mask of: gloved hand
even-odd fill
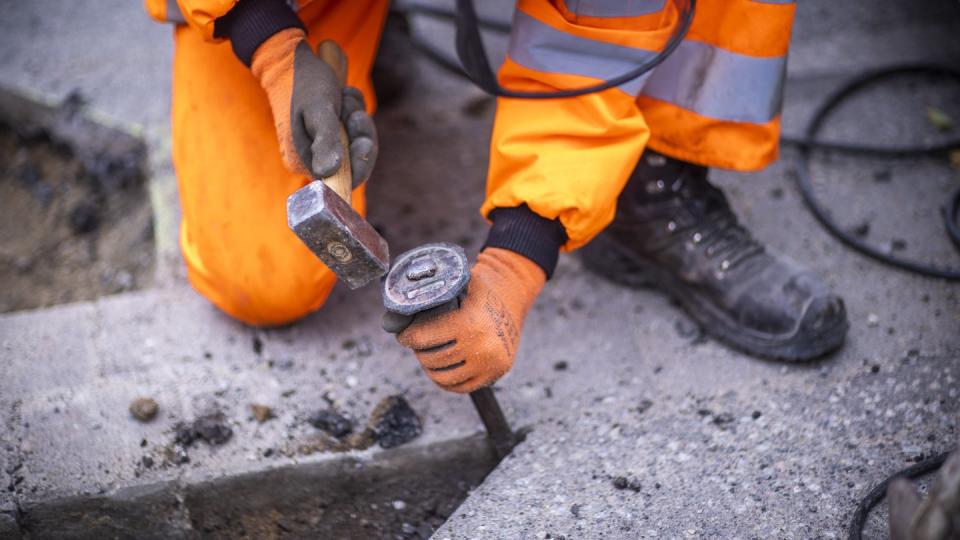
[[[314,54],[305,38],[305,32],[298,28],[287,28],[271,36],[257,48],[252,58],[251,70],[267,93],[275,123],[283,162],[288,169],[296,173],[323,178],[330,176],[338,170],[345,151],[340,138],[340,122],[345,126],[349,140],[349,152],[354,187],[367,180],[373,168],[378,152],[377,134],[371,117],[366,113],[364,100],[360,91],[352,87],[343,88],[333,68]],[[343,55],[333,42],[326,42],[320,46],[334,46],[341,59]]]
[[[480,253],[472,269],[466,296],[459,309],[436,315],[426,313],[417,315],[409,326],[396,336],[400,344],[413,350],[430,378],[445,390],[461,393],[467,393],[491,384],[511,370],[518,346],[525,317],[545,283],[546,275],[540,266],[519,254],[505,249],[489,248]]]

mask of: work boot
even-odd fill
[[[675,299],[709,335],[752,355],[792,361],[808,360],[832,351],[842,344],[848,325],[843,301],[818,277],[770,253],[739,223],[722,192],[707,181],[707,168],[684,162],[647,150],[620,196],[615,220],[588,245],[581,250],[581,258],[587,268],[614,281],[633,286],[655,286]]]

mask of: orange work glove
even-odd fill
[[[488,248],[480,253],[472,269],[466,296],[459,309],[432,316],[425,314],[416,316],[411,325],[397,335],[399,343],[413,350],[430,378],[445,390],[461,393],[467,393],[493,383],[511,369],[518,346],[525,317],[544,285],[546,276],[540,266],[523,256],[508,250],[497,248]]]
[[[349,141],[349,154],[355,186],[367,180],[373,168],[378,151],[377,135],[372,119],[366,112],[363,95],[354,87],[343,88],[334,70],[314,53],[305,39],[305,32],[299,28],[287,28],[274,34],[258,46],[252,57],[251,70],[267,93],[274,119],[282,158],[286,167],[293,172],[321,178],[330,176],[338,170],[345,151],[340,139],[340,124],[345,125]],[[339,57],[343,59],[343,53],[336,47]]]

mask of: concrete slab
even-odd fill
[[[746,389],[726,384],[700,384],[685,393],[667,385],[652,386],[643,382],[620,385],[604,399],[565,399],[567,414],[538,424],[531,437],[502,464],[444,526],[437,538],[840,538],[858,498],[884,475],[940,450],[957,428],[958,403],[942,388],[943,381],[960,377],[956,356],[923,356],[888,359],[879,373],[864,370],[844,377],[832,372],[823,377],[815,368],[771,377],[766,385],[758,384]],[[515,509],[507,519],[490,520],[507,508]],[[725,366],[730,371],[739,371],[739,363]],[[941,398],[929,399],[931,386]]]
[[[14,496],[19,470],[19,443],[16,439],[12,424],[15,417],[16,405],[7,399],[0,396],[0,411],[2,411],[2,429],[4,434],[0,440],[0,538],[20,539],[20,531],[17,521],[18,514],[16,501]]]
[[[176,288],[123,295],[92,303],[0,317],[0,335],[5,361],[17,378],[10,397],[20,403],[16,420],[22,464],[15,493],[31,532],[69,533],[73,514],[103,515],[103,532],[120,531],[142,511],[162,535],[187,528],[184,507],[175,501],[182,490],[218,478],[294,465],[337,461],[344,455],[323,450],[332,444],[306,422],[312,412],[333,406],[361,427],[381,398],[404,394],[424,423],[423,434],[407,446],[427,449],[440,442],[467,438],[482,428],[467,398],[437,393],[390,336],[375,330],[377,291],[370,289],[355,295],[336,294],[327,310],[288,330],[256,331],[230,321],[189,290]],[[234,436],[223,446],[196,445],[185,450],[174,444],[176,424],[216,411],[222,412]],[[135,421],[127,410],[132,400],[141,396],[154,398],[161,408],[156,419],[146,424]],[[270,405],[276,417],[260,425],[252,416],[250,404]],[[351,459],[362,464],[387,451],[377,447],[350,452]],[[71,351],[69,356],[50,356],[56,350]],[[54,367],[69,358],[61,373]]]
[[[0,7],[0,25],[3,49],[0,60],[1,83],[53,102],[59,102],[72,92],[79,92],[98,113],[117,122],[147,131],[168,126],[168,119],[172,55],[172,27],[155,23],[147,17],[141,4],[115,0],[63,4],[55,1],[44,0],[27,4],[5,3]]]

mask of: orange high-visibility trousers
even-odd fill
[[[583,245],[612,221],[618,196],[646,145],[674,157],[708,166],[756,171],[776,158],[783,76],[795,5],[792,0],[699,0],[691,30],[681,46],[662,64],[639,80],[596,94],[561,100],[499,99],[492,138],[486,197],[481,212],[524,204],[543,217],[561,220],[569,236],[566,251]],[[285,198],[308,180],[283,169],[266,96],[226,43],[212,44],[213,21],[231,8],[233,0],[146,0],[150,13],[158,19],[185,20],[190,26],[177,28],[174,64],[173,147],[183,212],[181,243],[193,286],[227,313],[250,324],[266,325],[290,322],[322,306],[336,279],[286,228]],[[679,21],[681,12],[673,0],[518,0],[507,58],[499,74],[502,86],[523,90],[554,90],[586,86],[627,72],[660,50]],[[385,0],[301,0],[299,14],[306,24],[312,44],[331,37],[348,52],[350,84],[362,89],[372,110],[373,98],[368,76],[387,6]],[[354,205],[363,212],[363,191],[356,193]]]
[[[567,251],[585,244],[614,218],[617,198],[646,146],[675,158],[709,166],[748,171],[762,168],[777,157],[783,79],[795,5],[792,0],[699,0],[687,39],[661,64],[641,78],[604,92],[568,99],[535,100],[499,98],[491,144],[487,196],[481,211],[486,215],[494,208],[526,205],[542,217],[561,220],[568,235]],[[499,73],[500,85],[514,90],[545,91],[586,87],[631,71],[663,49],[680,19],[680,3],[672,0],[518,0],[507,58]]]
[[[180,25],[175,30],[172,117],[173,155],[182,210],[181,245],[191,285],[227,314],[252,325],[277,325],[293,321],[321,307],[337,280],[331,271],[316,258],[286,226],[286,198],[310,179],[289,172],[282,164],[270,109],[266,95],[245,65],[235,58],[228,42],[210,43],[196,27]],[[361,89],[371,112],[376,103],[369,77],[387,7],[387,0],[353,1],[348,2],[315,0],[298,13],[308,28],[308,39],[314,47],[320,40],[333,39],[345,50],[348,58],[348,83]],[[363,188],[353,194],[353,206],[362,214],[366,211]]]

